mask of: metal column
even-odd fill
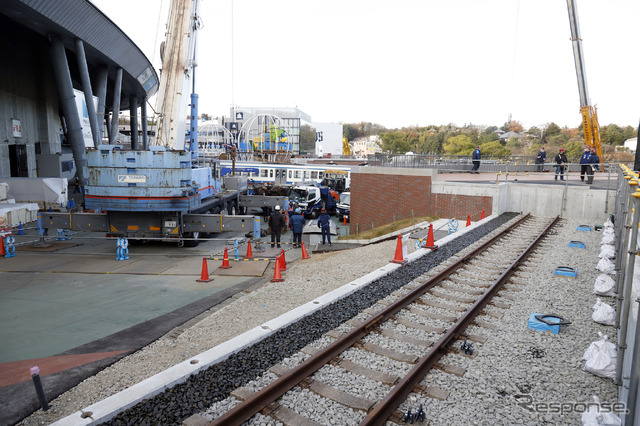
[[[96,148],[100,143],[100,133],[98,129],[96,109],[96,105],[94,103],[93,94],[88,67],[87,65],[84,47],[82,40],[76,38],[75,43],[77,62],[83,89],[93,141]]]
[[[131,150],[139,150],[138,129],[137,110],[138,106],[138,102],[137,97],[131,95],[129,99],[130,117],[131,144]]]
[[[98,125],[100,144],[104,137],[104,129],[106,125],[108,130],[108,124],[105,123],[106,97],[107,86],[108,78],[108,70],[106,66],[101,66],[97,72],[96,85],[96,95],[98,98],[97,121]]]
[[[64,44],[58,37],[51,36],[51,53],[54,75],[55,77],[63,115],[67,126],[67,134],[71,147],[77,171],[77,176],[82,186],[86,185],[86,165],[85,148],[80,120],[75,101],[72,82],[66,55]]]
[[[146,96],[140,104],[141,114],[141,119],[142,141],[142,149],[147,151],[148,147],[147,121],[147,117],[146,106],[147,98],[146,100]]]
[[[626,405],[628,412],[625,417],[625,425],[634,425],[636,407],[638,396],[638,386],[640,382],[640,333],[637,331],[640,330],[640,315],[637,316],[636,323],[636,330],[634,342],[634,349],[631,367],[628,395]],[[640,304],[640,298],[636,298],[635,302]],[[618,363],[622,362],[618,357]]]
[[[121,97],[122,77],[123,71],[121,67],[116,70],[116,76],[114,84],[113,95],[112,117],[111,124],[111,130],[109,136],[109,143],[114,145],[117,141],[118,129],[119,122],[120,104]]]

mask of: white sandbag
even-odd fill
[[[601,244],[614,244],[615,242],[615,235],[609,234],[605,235],[603,235],[601,240]]]
[[[608,220],[603,224],[605,228],[613,228],[614,226],[614,225],[611,221],[610,219],[606,219]]]
[[[594,294],[605,296],[616,296],[616,284],[614,280],[609,275],[605,274],[601,274],[596,278],[594,286]]]
[[[616,414],[609,412],[600,412],[600,408],[601,404],[599,399],[597,396],[593,396],[594,404],[589,404],[587,411],[583,412],[581,418],[583,426],[617,426],[622,424],[621,419]]]
[[[592,319],[596,322],[606,325],[615,325],[615,321],[616,315],[615,309],[611,306],[605,303],[599,298],[597,298],[597,303],[593,306],[593,310]]]
[[[590,344],[583,357],[585,361],[585,369],[590,372],[598,376],[608,378],[615,378],[617,358],[617,349],[615,345],[607,340],[607,336],[599,332],[600,340]]]
[[[599,256],[601,258],[606,258],[611,259],[615,257],[615,246],[613,245],[608,244],[604,244],[601,246],[601,250]]]
[[[609,274],[614,272],[615,268],[615,267],[614,263],[610,260],[606,258],[602,258],[598,263],[596,267],[599,271]]]

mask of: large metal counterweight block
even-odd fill
[[[254,216],[250,215],[237,215],[187,214],[183,216],[183,232],[199,232],[216,233],[228,231],[236,232],[247,231],[253,231],[254,225]],[[109,225],[109,220],[106,213],[78,213],[42,212],[42,228],[65,229],[70,229],[74,231],[82,231],[89,232],[94,231],[111,232],[115,232]],[[126,223],[122,222],[114,225],[118,228],[126,229]],[[135,230],[144,230],[140,226]]]
[[[284,196],[274,196],[252,195],[239,195],[239,205],[245,207],[272,207],[276,205],[284,206],[285,198]]]
[[[107,214],[105,213],[72,213],[72,214],[60,212],[41,212],[42,228],[69,229],[76,231],[101,231],[106,232],[109,230]]]
[[[188,232],[203,232],[214,233],[228,231],[253,231],[253,226],[254,216],[250,215],[222,215],[200,214],[187,214],[183,216],[183,231]]]

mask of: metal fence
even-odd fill
[[[430,154],[424,155],[406,155],[384,154],[377,154],[367,159],[367,163],[373,166],[388,167],[425,168],[436,169],[440,173],[452,173],[469,172],[473,165],[471,156],[445,155]],[[503,156],[497,157],[483,156],[480,167],[480,171],[511,173],[518,172],[530,172],[541,171],[539,166],[545,170],[555,171],[555,162],[551,161],[547,161],[544,165],[539,165],[535,164],[536,156]],[[578,159],[569,158],[570,162],[567,169],[570,172],[580,171],[580,164],[576,163]]]
[[[638,394],[638,386],[640,378],[640,325],[638,321],[638,306],[640,302],[640,278],[634,279],[635,266],[638,258],[640,243],[638,239],[638,228],[640,224],[640,191],[638,191],[638,175],[622,165],[622,172],[618,174],[618,187],[614,219],[616,240],[615,278],[617,287],[616,312],[616,326],[618,337],[618,351],[616,377],[614,381],[619,391],[619,401],[625,403],[628,410],[627,414],[622,415],[624,425],[640,425],[640,417],[636,412],[639,401]]]

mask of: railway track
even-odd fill
[[[317,398],[325,398],[328,405],[338,406],[350,420],[349,424],[384,424],[388,421],[399,423],[420,422],[427,417],[428,407],[416,406],[407,408],[406,399],[413,391],[435,398],[446,399],[447,390],[421,385],[422,380],[435,368],[450,374],[464,375],[464,367],[439,362],[444,355],[452,352],[467,357],[473,357],[481,344],[486,340],[486,336],[466,332],[470,325],[491,331],[491,321],[481,320],[478,315],[500,317],[499,310],[509,308],[508,303],[494,300],[506,283],[511,283],[510,287],[517,287],[518,270],[548,231],[557,223],[558,219],[534,218],[527,215],[504,228],[481,244],[475,245],[425,276],[411,282],[345,324],[331,331],[317,343],[305,346],[295,366],[280,364],[272,367],[263,379],[236,389],[227,400],[211,408],[204,414],[205,418],[213,418],[209,425],[241,424],[246,421],[257,424],[327,424],[320,414],[304,407],[317,406]],[[367,381],[368,390],[364,393],[359,386],[360,381]],[[351,392],[346,390],[345,380],[353,383]],[[380,363],[387,367],[378,368],[376,359],[384,359]],[[335,380],[332,375],[344,376]],[[485,309],[491,303],[491,310]]]

